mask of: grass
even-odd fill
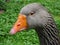
[[[58,30],[60,30],[60,16],[54,16],[54,17]]]
[[[0,14],[0,45],[39,45],[39,40],[37,35],[34,29],[30,29],[29,31],[25,30],[26,31],[18,32],[17,34],[13,35],[9,35],[9,32],[13,25],[15,21],[16,21],[21,8],[27,4],[35,2],[40,3],[47,8],[50,13],[51,13],[54,18],[58,28],[60,31],[60,0],[36,0],[38,1],[34,0],[10,0],[9,4],[7,1],[6,4],[6,11],[4,13]]]

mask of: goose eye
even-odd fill
[[[32,12],[28,15],[33,15],[35,13],[33,12]]]

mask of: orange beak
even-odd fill
[[[23,30],[27,28],[27,23],[26,16],[22,14],[19,14],[18,19],[14,25],[10,32],[10,34],[14,34],[19,31]]]

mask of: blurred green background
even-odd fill
[[[1,11],[2,10],[4,10],[2,14],[1,12],[0,15],[0,45],[39,45],[39,40],[37,34],[34,29],[30,29],[29,31],[24,30],[26,31],[18,32],[17,34],[13,35],[9,35],[9,32],[13,25],[15,21],[16,21],[21,8],[27,4],[32,3],[36,3],[34,2],[40,3],[45,7],[46,7],[53,17],[57,25],[58,30],[60,30],[60,0],[0,0],[0,13]]]

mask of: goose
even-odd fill
[[[54,20],[51,15],[47,10],[45,7],[38,3],[33,3],[29,4],[23,7],[18,15],[18,19],[17,20],[12,28],[9,33],[12,35],[17,33],[17,32],[27,29],[25,30],[30,29],[32,28],[36,30],[35,31],[37,32],[39,38],[40,44],[41,45],[60,45],[60,40],[58,35],[58,31],[55,23]]]

